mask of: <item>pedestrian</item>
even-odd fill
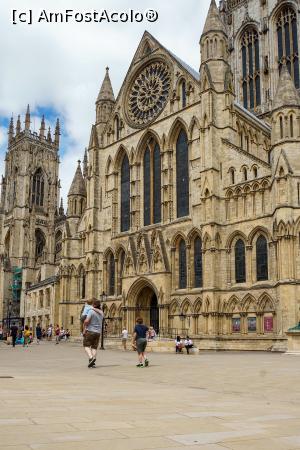
[[[36,334],[37,344],[40,344],[40,342],[42,338],[42,330],[40,325],[39,322],[36,326]]]
[[[0,327],[0,340],[3,340],[3,328],[1,324]]]
[[[149,365],[149,360],[148,360],[145,352],[147,344],[147,340],[149,329],[146,325],[143,324],[143,319],[144,318],[140,317],[136,319],[136,325],[133,331],[133,336],[132,341],[133,347],[136,347],[138,354],[138,362],[137,367],[148,367]]]
[[[189,351],[192,347],[193,349],[193,343],[191,339],[190,340],[189,336],[187,336],[184,342],[185,347],[187,352],[188,355],[189,353]]]
[[[50,324],[47,330],[47,340],[50,341],[52,340],[53,331],[53,327],[52,324]]]
[[[149,340],[155,340],[156,336],[156,332],[154,328],[151,326],[150,325],[149,332]]]
[[[90,368],[95,367],[97,352],[103,324],[103,318],[104,314],[100,307],[100,301],[95,298],[93,298],[91,303],[93,307],[89,310],[86,318],[83,324],[83,346],[89,358],[88,367]]]
[[[178,335],[175,340],[176,352],[177,353],[182,353],[183,344],[180,336]]]
[[[60,336],[60,328],[58,324],[57,323],[55,330],[55,336],[56,342],[54,343],[59,344]]]
[[[66,339],[67,340],[69,340],[71,334],[69,329],[66,329],[66,335],[65,333]]]
[[[31,333],[29,329],[29,327],[30,326],[26,325],[23,332],[23,339],[24,339],[23,343],[23,347],[28,347],[28,346],[30,342],[30,337]]]
[[[124,351],[128,350],[127,349],[128,332],[128,331],[125,326],[122,331],[122,335],[121,333],[122,339],[122,343]]]
[[[15,347],[18,334],[18,326],[13,323],[11,327],[10,328],[10,335],[12,339],[12,345],[13,349]]]

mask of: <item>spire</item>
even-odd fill
[[[109,69],[110,68],[106,67],[106,73],[100,90],[98,96],[97,101],[96,103],[100,101],[106,100],[110,101],[115,102],[115,99],[109,74]]]
[[[210,8],[209,9],[204,27],[201,38],[202,37],[209,32],[221,32],[227,35],[226,29],[224,24],[222,20],[218,9],[216,5],[215,0],[211,0]]]
[[[45,129],[46,131],[45,125],[44,114],[42,117],[40,131],[40,137],[43,138],[45,137]]]
[[[21,131],[21,124],[20,115],[18,115],[18,117],[16,127],[16,135],[18,135]]]
[[[83,174],[84,178],[86,178],[88,174],[88,162],[87,149],[85,148],[83,163]]]
[[[8,135],[8,141],[9,145],[11,143],[14,136],[14,126],[13,117],[11,117],[9,128]]]
[[[300,99],[297,91],[288,69],[286,65],[284,64],[281,69],[281,73],[280,75],[276,93],[274,98],[273,105],[273,110],[287,106],[300,106]]]
[[[72,183],[69,191],[68,196],[75,195],[82,196],[86,197],[86,189],[82,172],[81,167],[81,162],[79,159],[78,164]]]
[[[31,124],[30,117],[30,108],[28,103],[25,119],[25,130],[29,130],[30,128],[30,122]]]
[[[51,129],[49,125],[47,136],[47,141],[51,143],[52,141],[51,133]]]
[[[61,196],[61,200],[59,210],[59,215],[62,216],[64,215],[64,208],[63,203],[63,199]]]
[[[59,146],[60,136],[60,126],[59,119],[57,118],[55,130],[55,135],[54,142],[57,147]]]

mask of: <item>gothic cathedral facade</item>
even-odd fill
[[[238,349],[285,349],[286,331],[300,320],[300,159],[297,153],[300,149],[299,0],[222,0],[218,8],[212,0],[200,40],[201,65],[198,73],[167,49],[146,31],[134,56],[117,98],[115,98],[107,69],[96,103],[96,119],[82,166],[78,165],[69,193],[67,214],[58,208],[58,159],[59,123],[54,139],[32,135],[28,127],[15,133],[11,123],[5,175],[2,184],[0,224],[1,254],[0,279],[4,310],[14,269],[21,266],[23,275],[20,296],[21,314],[30,325],[42,320],[44,326],[54,320],[79,335],[79,318],[85,299],[102,296],[108,334],[119,335],[122,325],[131,330],[139,314],[163,336],[172,337],[176,334],[189,334],[203,348]]]

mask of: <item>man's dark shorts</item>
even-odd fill
[[[90,347],[93,349],[97,350],[99,345],[100,335],[100,333],[90,332],[92,331],[86,331],[86,332],[83,339],[83,346],[86,347]]]
[[[138,338],[136,342],[137,350],[138,353],[143,353],[145,351],[147,344],[147,339],[145,338]]]

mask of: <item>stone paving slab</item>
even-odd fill
[[[98,354],[98,368],[88,370],[82,348],[78,345],[43,343],[39,346],[33,345],[26,349],[19,347],[14,349],[0,342],[0,450],[84,450],[141,450],[145,449],[244,450],[300,450],[300,359],[289,358],[280,354],[253,352],[205,352],[190,358],[187,354],[179,358],[174,354],[151,353],[151,367],[141,369],[135,368],[136,356],[133,352],[107,350]]]

